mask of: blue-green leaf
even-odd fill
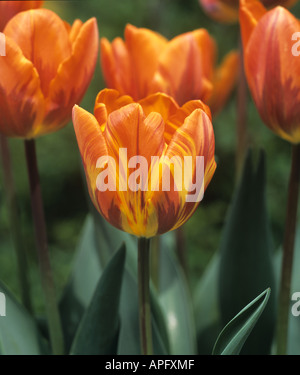
[[[78,245],[73,263],[72,272],[68,283],[64,291],[59,305],[62,323],[64,332],[66,349],[69,350],[74,338],[75,333],[78,327],[80,321],[86,309],[90,302],[100,276],[102,272],[102,268],[99,253],[94,224],[93,220],[91,216],[87,216]]]
[[[193,301],[196,329],[197,338],[198,354],[202,354],[207,355],[211,354],[215,342],[218,335],[222,328],[221,321],[218,295],[219,277],[219,271],[220,257],[218,251],[208,264],[203,274],[196,285],[193,295]]]
[[[170,354],[175,355],[190,355],[197,354],[197,347],[195,329],[194,313],[190,291],[188,287],[187,281],[174,252],[176,245],[174,236],[174,232],[170,232],[160,236],[159,279],[159,288],[158,292],[159,300],[161,306],[164,314],[168,333],[170,349]]]
[[[215,344],[212,354],[217,355],[239,355],[244,344],[260,317],[267,304],[270,294],[270,289],[267,289],[257,297],[237,314],[224,328],[221,332]]]
[[[0,282],[0,291],[2,294],[2,306],[4,303],[5,311],[5,316],[0,316],[0,354],[5,355],[38,355],[45,354],[46,343],[41,336],[36,323],[32,317],[17,301],[6,287]]]
[[[117,347],[119,328],[119,304],[125,259],[125,245],[123,245],[117,253],[113,257],[105,268],[101,276],[90,303],[82,319],[77,331],[71,350],[71,354],[80,355],[84,354],[89,355],[115,355],[117,351]]]
[[[65,330],[65,335],[68,340],[68,347],[69,349],[80,321],[91,300],[103,268],[107,262],[107,259],[112,256],[124,242],[126,246],[126,259],[121,291],[119,311],[121,322],[118,343],[118,354],[140,354],[140,342],[138,317],[137,276],[137,242],[132,236],[113,227],[102,218],[100,214],[93,216],[89,214],[86,220],[83,232],[76,254],[74,264],[69,282],[64,293],[60,304],[60,308]],[[156,354],[168,354],[168,343],[163,314],[153,288],[151,286],[151,299],[153,331],[154,350]]]
[[[262,291],[270,288],[275,291],[275,280],[273,260],[274,251],[270,225],[266,204],[265,163],[264,153],[260,154],[257,168],[253,167],[252,153],[248,152],[241,181],[235,193],[223,233],[220,248],[219,289],[219,296],[222,326],[232,319],[245,305]],[[272,293],[269,303],[262,316],[243,348],[242,354],[270,354],[275,327],[276,311],[275,301],[276,293]]]

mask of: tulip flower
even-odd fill
[[[98,50],[98,30],[95,17],[83,23],[79,20],[75,21],[72,26],[63,21],[52,11],[45,9],[36,9],[19,13],[8,22],[4,30],[6,41],[6,56],[0,57],[0,132],[7,136],[29,139],[58,130],[70,120],[73,105],[81,100],[89,85],[96,65]]]
[[[210,16],[213,19],[219,22],[226,23],[234,23],[238,22],[239,16],[239,4],[240,4],[239,0],[199,0],[199,3],[206,14]],[[289,8],[293,6],[298,0],[261,0],[262,4],[268,8],[272,8],[279,5]]]
[[[205,13],[214,20],[223,23],[227,23],[229,24],[238,22],[238,11],[239,1],[237,0],[231,3],[227,1],[221,0],[199,0],[199,4]]]
[[[149,238],[180,227],[192,214],[199,203],[199,186],[204,191],[213,176],[216,166],[214,158],[214,135],[209,108],[198,100],[188,102],[181,107],[170,97],[164,94],[156,93],[136,102],[129,96],[119,94],[116,90],[106,89],[98,93],[93,115],[78,106],[73,107],[73,123],[86,175],[90,195],[92,202],[105,219],[117,228],[140,237]],[[176,164],[184,160],[184,156],[190,156],[187,168],[189,173],[180,175]],[[204,156],[203,176],[197,175],[196,156]],[[169,182],[167,190],[162,186],[166,181]]]
[[[42,6],[43,2],[43,1],[39,0],[41,1],[35,0],[37,1],[0,1],[0,31],[2,31],[9,20],[18,13],[26,10],[38,8]]]
[[[275,133],[284,139],[294,143],[300,143],[300,98],[299,94],[300,86],[299,78],[300,74],[300,61],[298,55],[293,53],[293,46],[296,47],[297,39],[292,40],[294,34],[300,31],[299,22],[289,11],[282,7],[277,7],[269,11],[264,8],[262,4],[254,0],[241,0],[240,19],[244,52],[245,70],[249,87],[259,113],[264,123]]]
[[[190,100],[201,100],[210,105],[213,114],[217,113],[225,103],[233,89],[236,80],[238,67],[238,53],[231,52],[220,66],[216,68],[216,46],[215,42],[205,29],[200,29],[180,35],[169,41],[160,34],[144,28],[137,28],[128,24],[125,29],[125,42],[120,38],[116,38],[111,43],[105,38],[101,38],[101,61],[103,74],[108,88],[116,89],[122,94],[128,94],[136,101],[156,92],[162,92],[172,97],[181,105]]]

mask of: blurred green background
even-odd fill
[[[52,265],[57,288],[59,295],[68,278],[77,241],[88,210],[88,204],[85,193],[85,183],[81,174],[81,162],[71,121],[65,128],[53,134],[39,138],[36,142],[40,175],[48,232],[48,236]],[[229,50],[238,48],[239,38],[239,25],[225,25],[214,22],[205,15],[196,0],[87,0],[83,1],[45,1],[44,7],[54,11],[71,24],[77,17],[84,21],[95,16],[98,21],[100,37],[106,37],[110,40],[117,36],[123,36],[124,28],[127,23],[156,30],[168,38],[198,28],[206,28],[217,41],[220,61]],[[237,99],[235,90],[226,106],[213,122],[215,131],[217,170],[194,216],[184,225],[189,281],[192,289],[202,274],[211,257],[218,248],[226,216],[235,187],[236,115]],[[267,202],[272,225],[274,241],[277,248],[281,242],[285,217],[286,195],[290,165],[290,145],[276,136],[263,125],[249,95],[248,106],[248,129],[251,143],[255,155],[261,149],[265,149],[267,166]],[[43,308],[42,293],[38,275],[37,263],[25,160],[23,140],[11,139],[10,143],[13,163],[13,168],[21,220],[24,246],[30,265],[30,279],[35,309],[40,312]],[[19,295],[18,280],[16,274],[16,260],[11,238],[4,192],[2,183],[0,189],[1,210],[0,215],[0,279],[6,283],[15,294]],[[94,78],[81,104],[82,107],[92,112],[96,94],[105,86],[98,61]],[[292,11],[299,17],[300,7],[296,6]]]

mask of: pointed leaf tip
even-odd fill
[[[256,324],[268,301],[271,292],[271,288],[268,288],[263,292],[239,312],[223,329],[218,337],[213,349],[212,355],[238,355],[242,348],[249,335]]]

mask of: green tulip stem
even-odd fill
[[[41,192],[35,145],[35,140],[25,140],[25,150],[30,189],[31,202],[36,242],[42,286],[44,294],[47,319],[48,319],[50,339],[52,347],[52,351],[54,355],[60,355],[64,354],[63,338],[59,313],[55,293],[54,283],[51,268],[48,248],[46,226]]]
[[[150,275],[153,284],[157,291],[159,290],[159,285],[160,257],[160,236],[155,236],[151,239],[150,250],[150,261],[151,277]]]
[[[300,144],[292,145],[292,161],[289,184],[288,191],[287,207],[286,216],[282,263],[278,307],[277,334],[277,354],[284,355],[287,353],[287,347],[288,327],[290,308],[291,294],[291,285],[293,262],[294,248],[297,217],[298,198],[299,194],[300,170]]]
[[[150,239],[142,238],[138,238],[138,285],[139,307],[139,323],[140,329],[141,351],[142,355],[149,355],[153,354],[152,336],[151,319],[150,294]]]
[[[241,174],[242,170],[244,164],[245,154],[247,150],[248,141],[247,122],[247,108],[248,98],[247,83],[244,68],[243,51],[243,47],[241,39],[239,45],[240,57],[239,68],[239,72],[237,92],[237,113],[236,134],[237,138],[236,155],[236,180],[238,181]]]
[[[21,299],[24,306],[30,313],[32,309],[28,277],[27,260],[22,238],[20,220],[13,175],[12,172],[12,167],[11,158],[8,141],[6,137],[0,134],[0,150],[2,163],[4,188],[6,196],[8,208],[9,222],[13,243],[16,253],[19,280],[21,295]]]

